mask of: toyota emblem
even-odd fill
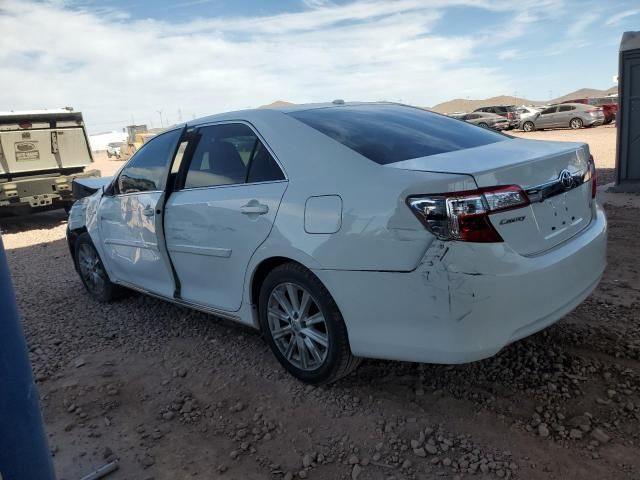
[[[574,185],[574,180],[572,174],[566,169],[565,169],[561,171],[559,176],[559,180],[562,186],[565,190],[567,190],[571,189]]]

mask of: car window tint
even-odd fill
[[[177,129],[159,135],[152,138],[140,148],[122,170],[118,178],[117,184],[119,193],[130,193],[161,190],[164,188],[162,181],[169,162],[182,131],[181,129]]]
[[[390,104],[366,104],[320,108],[289,112],[291,116],[326,135],[378,164],[387,164],[404,160],[471,148],[507,140],[507,137],[498,133],[480,129],[468,123],[456,121],[448,117],[417,108]]]
[[[557,107],[549,107],[549,108],[542,110],[541,115],[545,115],[547,114],[554,113],[557,109]]]
[[[250,168],[247,181],[250,183],[272,181],[284,180],[284,175],[280,168],[263,144],[256,138],[256,144],[254,154],[250,164]]]
[[[570,110],[575,110],[576,107],[568,105],[563,105],[559,107],[559,111],[561,112],[572,111]]]
[[[249,127],[243,124],[224,124],[200,128],[197,134],[197,145],[194,151],[187,173],[184,188],[190,188],[238,184],[245,182],[249,161],[256,143],[257,137]]]

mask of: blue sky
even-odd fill
[[[453,98],[486,98],[504,93],[541,101],[582,87],[609,88],[617,71],[617,51],[622,32],[640,26],[640,5],[637,1],[503,0],[276,0],[177,0],[170,2],[143,0],[0,0],[0,61],[4,68],[0,80],[0,111],[71,105],[84,112],[90,131],[114,130],[132,122],[160,125],[160,110],[165,124],[222,111],[259,106],[280,98],[299,103],[343,98],[347,100],[393,100],[427,107]]]

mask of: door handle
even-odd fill
[[[155,215],[155,210],[149,206],[148,206],[144,208],[143,212],[142,212],[144,216],[150,217]]]
[[[258,201],[252,200],[245,205],[240,208],[241,213],[248,215],[263,215],[268,213],[269,209],[267,205],[259,203]]]

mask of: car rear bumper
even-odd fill
[[[596,214],[589,227],[568,241],[537,257],[524,257],[514,252],[504,244],[475,244],[455,242],[433,242],[418,268],[412,272],[380,272],[321,270],[314,271],[331,292],[345,318],[353,354],[365,357],[449,364],[470,362],[492,356],[505,346],[553,324],[580,304],[597,286],[606,265],[606,218],[601,208],[596,206]]]

